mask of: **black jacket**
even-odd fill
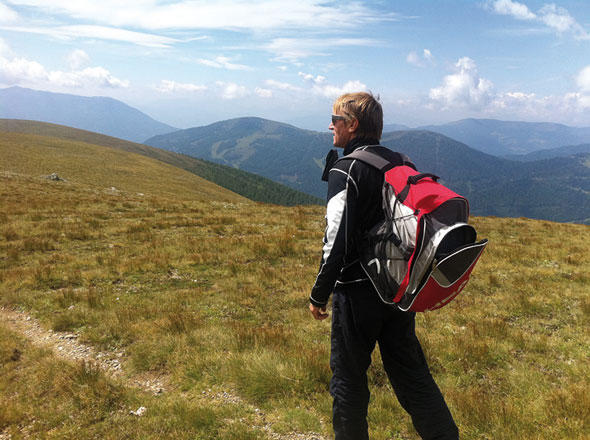
[[[326,217],[326,227],[320,269],[310,295],[310,302],[319,307],[326,305],[336,283],[354,283],[368,279],[358,260],[357,243],[371,227],[383,218],[382,197],[383,174],[376,169],[358,160],[346,159],[346,155],[360,147],[373,145],[378,146],[377,140],[355,138],[344,148],[344,156],[329,172]]]

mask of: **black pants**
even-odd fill
[[[458,430],[440,391],[431,375],[419,342],[415,334],[415,314],[401,311],[382,302],[368,281],[346,285],[337,285],[333,297],[331,348],[330,364],[333,374],[330,384],[330,392],[333,397],[333,425],[337,440],[368,440],[367,410],[370,396],[366,373],[371,361],[371,353],[378,342],[385,370],[401,405],[410,414],[414,427],[423,439],[434,440],[459,439]]]

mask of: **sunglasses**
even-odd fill
[[[347,118],[343,116],[337,115],[333,115],[332,113],[331,118],[332,124],[336,124],[337,121],[342,120],[346,120]]]

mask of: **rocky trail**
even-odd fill
[[[67,332],[59,332],[44,328],[36,319],[23,312],[12,310],[2,307],[0,311],[0,321],[9,329],[25,337],[35,346],[49,349],[59,358],[65,361],[74,363],[81,362],[87,362],[96,366],[108,376],[118,379],[126,386],[140,389],[144,391],[158,395],[171,391],[171,386],[166,377],[149,375],[129,375],[125,365],[125,351],[106,352],[97,350],[92,346],[79,342],[79,334]],[[212,404],[238,404],[248,407],[255,416],[256,426],[266,432],[269,438],[275,440],[327,440],[324,436],[314,433],[296,433],[280,434],[273,431],[271,424],[267,422],[264,412],[245,402],[237,395],[224,391],[214,391],[209,389],[202,391],[202,398]],[[130,415],[141,417],[148,409],[143,406],[134,410],[130,410]],[[0,440],[6,440],[10,438],[0,432]],[[21,355],[16,348],[13,357],[17,358]]]

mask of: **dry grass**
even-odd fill
[[[0,131],[0,170],[35,176],[45,176],[56,173],[70,184],[85,184],[115,194],[120,191],[152,194],[178,199],[194,200],[215,199],[230,202],[246,202],[246,199],[193,174],[162,162],[137,154],[118,149],[69,140],[35,135],[5,132]]]
[[[24,340],[0,330],[0,397],[5,404],[0,411],[0,430],[17,436],[24,429],[36,438],[186,438],[259,439],[266,435],[254,421],[253,407],[260,409],[278,432],[301,431],[330,432],[330,398],[328,394],[329,323],[313,321],[307,310],[308,292],[318,267],[324,213],[322,207],[284,208],[260,204],[212,201],[202,197],[182,200],[159,193],[108,193],[88,184],[53,182],[33,177],[0,174],[0,304],[29,311],[52,329],[79,332],[83,341],[103,350],[124,349],[133,373],[150,372],[167,375],[174,387],[162,397],[148,396],[105,378],[90,366],[65,366],[46,352],[34,350]],[[576,439],[589,437],[590,377],[588,362],[590,298],[589,227],[519,219],[475,218],[479,234],[491,241],[465,292],[446,309],[418,316],[419,334],[433,370],[466,439]],[[377,356],[369,374],[374,397],[370,409],[371,439],[417,438],[388,385]],[[208,389],[228,391],[242,399],[227,406],[211,406],[202,396]],[[128,411],[144,404],[149,410],[142,418],[129,417]],[[27,354],[16,361],[9,360],[15,348]]]

